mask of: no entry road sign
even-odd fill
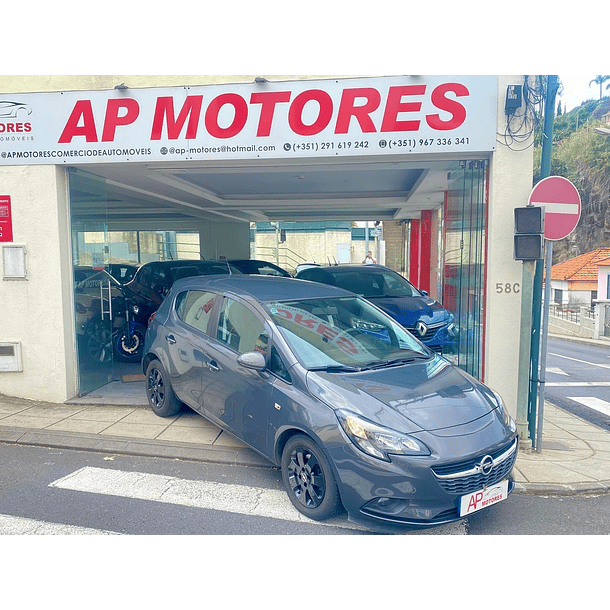
[[[533,189],[529,198],[529,205],[543,206],[545,210],[545,220],[544,235],[546,239],[553,241],[561,240],[569,235],[577,225],[581,214],[581,198],[576,188],[568,179],[558,176],[551,176],[540,181]]]

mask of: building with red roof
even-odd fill
[[[610,298],[610,247],[600,247],[593,251],[581,255],[553,266],[551,272],[552,302],[564,305],[591,305],[593,300]]]

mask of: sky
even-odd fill
[[[560,73],[559,77],[564,87],[564,92],[562,96],[558,96],[562,103],[562,111],[567,112],[578,106],[583,102],[592,99],[599,100],[599,85],[593,83],[589,88],[589,83],[597,76],[596,74],[586,75],[561,75]],[[610,95],[610,90],[606,90],[606,86],[610,85],[610,81],[606,81],[602,86],[602,95],[606,96]]]

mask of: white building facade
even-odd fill
[[[456,312],[461,334],[458,364],[502,394],[512,415],[516,415],[522,264],[513,259],[513,209],[527,204],[532,185],[532,134],[513,132],[514,115],[504,111],[508,87],[524,85],[524,76],[444,76],[299,79],[203,76],[0,77],[0,219],[3,280],[0,284],[0,394],[59,403],[88,392],[79,355],[74,269],[80,265],[78,244],[90,234],[104,235],[93,264],[112,264],[111,231],[189,231],[199,234],[200,254],[206,258],[249,258],[250,222],[337,219],[376,221],[403,226],[410,267],[405,274]]]

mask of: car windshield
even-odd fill
[[[329,271],[334,280],[333,285],[348,290],[366,298],[383,297],[395,298],[398,297],[408,297],[421,296],[421,294],[410,282],[397,273],[390,270],[384,270],[368,271],[365,269],[360,268],[352,271]]]
[[[397,364],[416,358],[428,358],[432,354],[409,333],[387,316],[362,298],[347,297],[294,300],[268,303],[265,306],[299,361],[308,369],[324,369],[355,370]]]

